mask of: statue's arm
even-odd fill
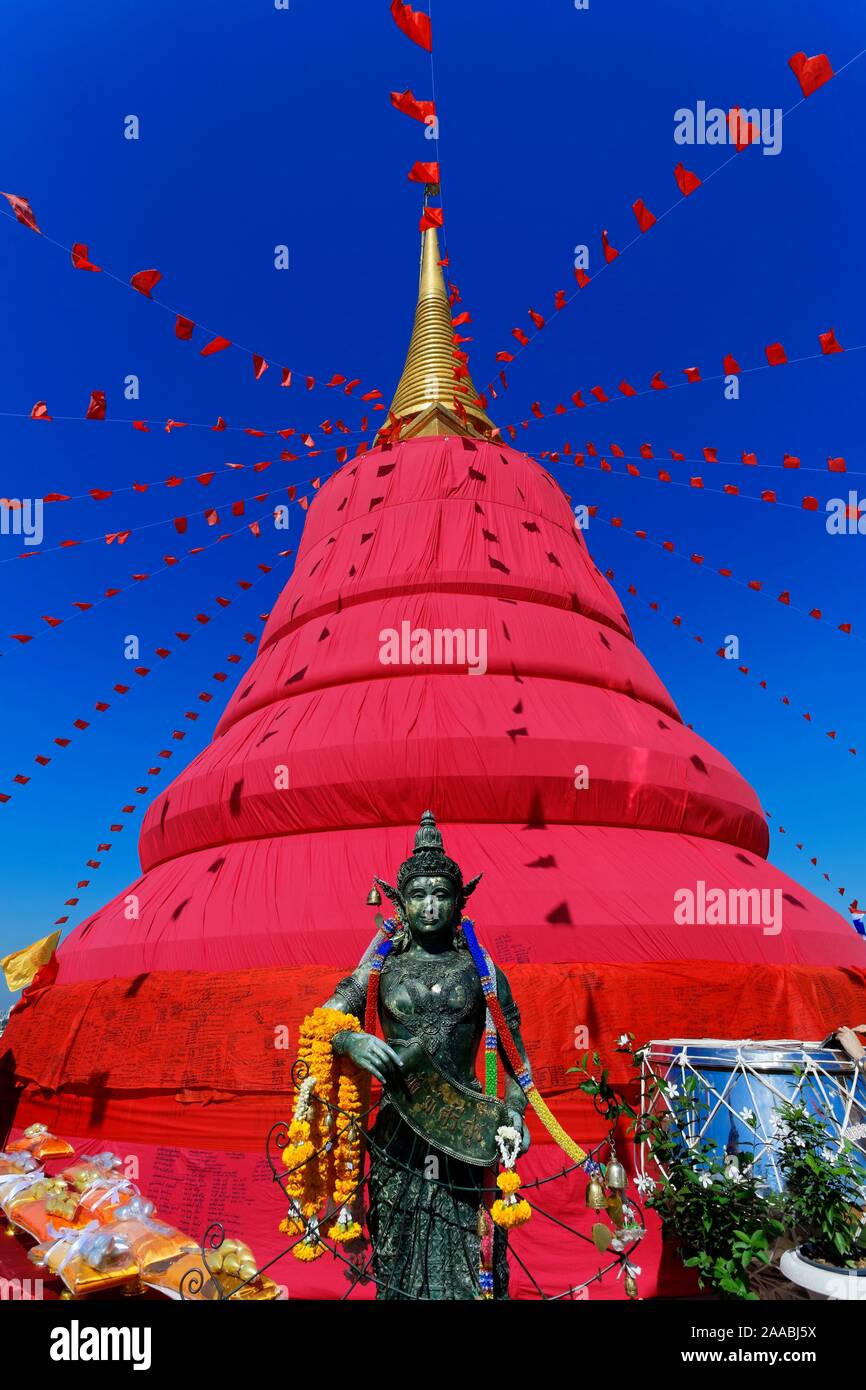
[[[530,1069],[525,1047],[522,1037],[520,1012],[513,996],[507,976],[497,967],[497,994],[505,1020],[513,1037],[515,1045],[528,1073]],[[522,1117],[527,1105],[526,1095],[517,1080],[513,1066],[506,1053],[500,1037],[498,1041],[498,1050],[506,1073],[505,1096],[506,1109]]]
[[[330,998],[322,1006],[353,1015],[363,1026],[371,965],[370,959],[364,958],[352,973],[340,980]],[[337,1037],[345,1036],[339,1033]]]
[[[322,1005],[355,1016],[362,1025],[362,1032],[348,1030],[336,1033],[330,1041],[335,1054],[348,1056],[359,1066],[371,1073],[383,1086],[393,1088],[401,1085],[400,1060],[387,1042],[363,1031],[369,980],[372,966],[372,955],[367,954],[353,972],[339,982],[330,998]]]

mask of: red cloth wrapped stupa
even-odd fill
[[[295,569],[269,618],[256,658],[229,702],[210,744],[149,808],[140,838],[141,877],[69,935],[59,952],[59,977],[14,1016],[2,1041],[15,1081],[14,1133],[36,1119],[81,1147],[138,1156],[141,1187],[166,1218],[197,1235],[217,1218],[264,1262],[287,1244],[276,1228],[285,1211],[263,1155],[268,1128],[292,1109],[290,1072],[301,1019],[357,961],[374,933],[373,909],[364,904],[375,872],[389,879],[408,852],[422,811],[433,808],[448,850],[468,875],[485,874],[471,904],[480,940],[510,976],[537,1085],[563,1124],[585,1148],[602,1137],[604,1128],[567,1071],[586,1044],[612,1059],[615,1037],[821,1037],[846,1018],[862,1015],[864,947],[840,915],[767,863],[768,833],[757,795],[723,756],[683,724],[672,699],[634,642],[622,605],[593,562],[560,487],[538,464],[495,439],[470,379],[454,379],[452,330],[435,231],[427,231],[413,341],[391,415],[391,438],[331,476],[310,507]],[[781,890],[784,927],[676,925],[675,892],[703,881],[708,887]],[[548,1294],[576,1285],[598,1267],[597,1251],[538,1217],[513,1236],[516,1251]],[[326,1257],[307,1267],[287,1258],[275,1271],[292,1296],[344,1294],[343,1268]],[[580,1175],[546,1187],[540,1205],[589,1232]],[[564,1160],[532,1118],[534,1145],[520,1165],[524,1180],[558,1170]],[[640,1248],[642,1296],[669,1286],[657,1231]],[[514,1293],[536,1297],[532,1281],[513,1261]],[[591,1296],[622,1297],[611,1276]]]

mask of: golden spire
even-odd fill
[[[405,364],[391,407],[394,416],[406,422],[400,436],[419,434],[484,434],[494,428],[478,401],[478,394],[469,375],[456,380],[454,372],[460,361],[453,356],[454,350],[452,315],[440,262],[440,251],[435,227],[423,232],[419,290],[414,325]],[[467,419],[462,422],[455,410],[455,400],[462,403]]]

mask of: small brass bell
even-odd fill
[[[627,1186],[627,1176],[624,1168],[617,1158],[614,1151],[606,1167],[605,1174],[605,1181],[607,1186],[614,1190],[624,1190]]]
[[[367,897],[366,902],[367,906],[380,906],[382,899],[377,887],[374,883]]]
[[[624,1284],[627,1297],[631,1299],[639,1298],[637,1281],[631,1272],[627,1271],[625,1277]]]
[[[602,1184],[598,1177],[592,1177],[587,1185],[585,1198],[587,1207],[599,1211],[605,1209],[607,1204],[607,1198]]]

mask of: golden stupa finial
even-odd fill
[[[404,422],[399,437],[417,434],[444,434],[487,435],[494,427],[480,404],[477,391],[469,375],[454,376],[461,364],[454,355],[455,345],[451,309],[440,262],[441,258],[436,228],[429,228],[422,233],[421,261],[418,298],[413,330],[404,367],[391,407],[390,415]],[[465,418],[457,407],[458,401],[465,413]]]

